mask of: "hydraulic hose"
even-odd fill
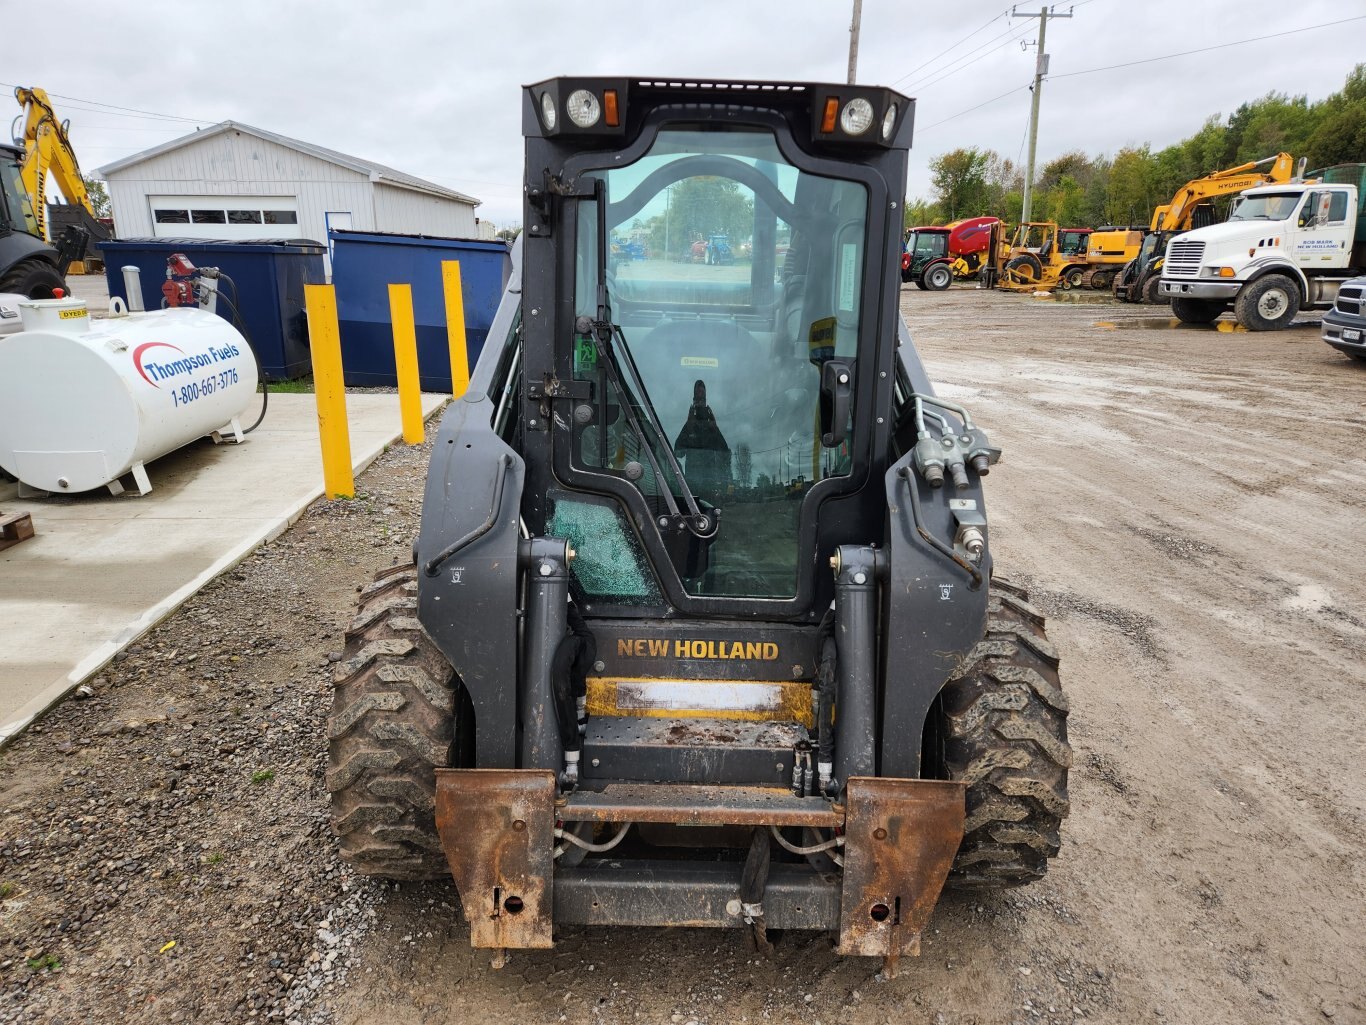
[[[255,421],[242,432],[248,434],[255,430],[264,419],[268,406],[268,387],[259,353],[244,322],[236,301],[239,295],[237,286],[231,277],[219,270],[218,277],[228,283],[232,288],[234,298],[230,301],[223,291],[219,290],[217,294],[218,300],[226,302],[233,314],[232,322],[241,333],[246,341],[256,363],[263,401],[260,411]]]

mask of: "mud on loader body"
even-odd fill
[[[965,410],[936,396],[898,314],[900,223],[914,102],[887,89],[803,84],[554,79],[524,90],[525,224],[508,289],[467,394],[446,413],[433,451],[414,566],[386,570],[365,593],[338,671],[328,779],[343,855],[363,871],[393,878],[455,877],[475,947],[551,947],[555,923],[738,927],[762,946],[767,927],[835,930],[841,952],[893,958],[913,952],[946,879],[966,885],[1012,885],[1042,875],[1067,809],[1066,704],[1041,618],[1018,589],[993,580],[981,480],[999,455]],[[705,258],[714,238],[726,238],[730,260]]]

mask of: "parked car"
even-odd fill
[[[1324,313],[1322,321],[1322,338],[1329,345],[1358,360],[1366,360],[1366,275],[1345,281],[1339,289],[1334,305]]]

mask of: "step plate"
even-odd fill
[[[704,718],[675,719],[591,717],[588,724],[581,770],[586,780],[607,779],[656,783],[745,784],[786,787],[791,785],[794,743],[809,739],[806,727],[794,722],[752,722]]]

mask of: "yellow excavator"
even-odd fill
[[[1277,155],[1216,172],[1188,182],[1176,191],[1169,203],[1155,208],[1148,233],[1144,236],[1137,256],[1126,264],[1114,280],[1113,293],[1120,301],[1160,303],[1157,288],[1167,244],[1174,235],[1214,223],[1218,215],[1216,200],[1259,185],[1289,182],[1295,175],[1294,157],[1283,152]]]
[[[31,87],[15,88],[15,97],[22,110],[14,123],[12,134],[16,144],[23,147],[24,155],[20,165],[20,183],[30,199],[39,238],[57,243],[60,250],[65,247],[57,238],[73,225],[86,236],[82,240],[70,234],[64,241],[66,246],[77,247],[68,273],[85,273],[84,263],[94,255],[86,252],[90,238],[105,238],[109,232],[97,219],[68,132],[69,122],[59,119],[45,90]],[[67,224],[49,224],[49,209],[47,195],[49,176],[55,181],[73,216],[62,218]]]

